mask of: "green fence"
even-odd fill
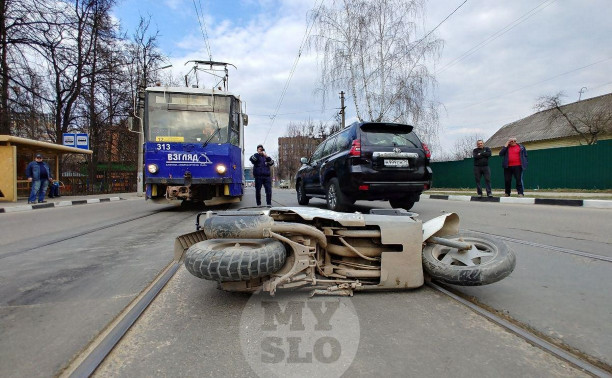
[[[556,148],[528,151],[529,168],[524,172],[523,179],[526,190],[567,188],[572,189],[612,189],[612,140],[603,140],[594,145]],[[435,162],[431,164],[433,172],[433,188],[466,188],[475,187],[473,172],[473,159],[469,158],[461,161]],[[491,169],[491,183],[493,188],[500,189],[504,188],[502,161],[500,156],[492,156],[489,160],[489,165]]]

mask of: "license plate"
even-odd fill
[[[384,164],[385,166],[394,167],[408,167],[409,165],[409,161],[407,160],[396,160],[386,159],[384,160]]]

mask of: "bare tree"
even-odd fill
[[[131,92],[132,96],[136,96],[139,88],[143,88],[157,77],[158,73],[155,69],[166,59],[159,49],[157,39],[159,35],[159,31],[151,32],[150,27],[151,18],[145,18],[141,16],[139,21],[139,25],[133,35],[128,47],[128,70],[130,81]]]
[[[277,174],[279,178],[293,180],[295,174],[301,165],[300,160],[301,157],[307,157],[311,156],[317,146],[326,138],[340,129],[340,123],[335,123],[328,125],[321,121],[317,122],[310,120],[300,122],[290,123],[287,128],[286,136],[279,138],[279,151],[277,163]]]
[[[479,134],[472,134],[474,135],[465,136],[455,141],[452,152],[450,157],[454,160],[461,160],[466,158],[470,158],[474,155],[472,153],[474,148],[476,148],[476,141],[485,139]]]
[[[549,123],[551,124],[560,120],[567,122],[573,131],[577,134],[589,145],[597,143],[599,136],[604,133],[608,133],[612,132],[612,104],[608,103],[597,106],[587,106],[579,107],[575,106],[570,109],[566,106],[562,105],[561,98],[566,96],[562,91],[552,96],[542,96],[537,99],[534,109],[540,111],[550,110]]]
[[[10,134],[14,132],[10,126],[12,120],[24,119],[24,98],[32,100],[32,96],[40,98],[42,88],[39,81],[34,77],[38,74],[32,68],[29,53],[36,44],[35,34],[45,22],[36,16],[36,9],[50,8],[50,4],[45,0],[36,1],[32,0],[0,0],[0,134]],[[12,114],[11,107],[15,108],[16,114]],[[30,87],[32,80],[37,86]],[[41,108],[35,108],[40,112]]]
[[[438,103],[431,98],[436,81],[425,65],[428,60],[437,60],[444,43],[432,34],[426,34],[419,26],[424,12],[424,0],[331,0],[324,3],[314,17],[319,33],[313,36],[312,42],[321,56],[321,89],[324,103],[326,96],[340,89],[348,91],[360,121],[385,121],[409,123],[418,126],[414,129],[427,144],[436,146],[439,127],[437,115]]]

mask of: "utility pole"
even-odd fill
[[[344,94],[345,94],[342,90],[340,93],[341,104],[341,108],[340,113],[342,117],[341,125],[343,130],[345,127],[345,115]]]

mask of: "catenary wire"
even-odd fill
[[[612,60],[612,56],[604,59],[564,72],[548,78],[525,86],[521,87],[505,93],[498,96],[490,97],[486,99],[476,103],[469,105],[463,107],[463,109],[467,109],[487,102],[493,100],[498,99],[517,92],[554,79],[590,67],[607,61]]]
[[[468,50],[435,72],[440,73],[453,66],[468,57],[487,44],[500,37],[527,20],[534,15],[552,4],[555,0],[546,0],[511,22],[484,40]]]
[[[271,123],[264,139],[263,144],[265,144],[276,119],[279,110],[292,78],[295,72],[305,44],[308,38],[317,18],[323,4],[324,0],[322,0],[312,20],[311,24],[307,26],[306,30],[295,60],[281,94],[273,115],[271,117]]]
[[[200,5],[200,9],[198,12],[198,7],[195,1],[196,0],[193,0],[194,7],[196,12],[196,14],[205,43],[209,57],[209,60],[213,61],[212,60],[212,55],[209,43],[206,26],[205,24],[204,15],[202,8],[201,0],[198,0],[198,1]]]

